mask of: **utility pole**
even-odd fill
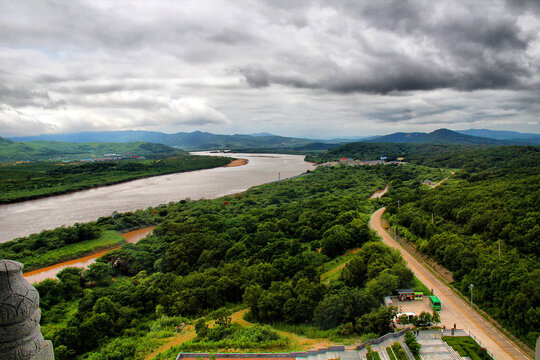
[[[473,292],[474,284],[471,283],[469,286],[471,294],[471,309],[473,306]]]
[[[432,224],[434,224],[434,214],[432,211],[432,218],[431,216]]]
[[[280,181],[280,172],[278,172],[278,181]]]
[[[400,200],[397,200],[398,207],[398,211],[399,213],[400,204]]]
[[[498,241],[499,253],[499,262],[501,259],[501,240],[499,237]]]

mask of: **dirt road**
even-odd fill
[[[456,295],[445,285],[440,281],[428,270],[406,251],[386,232],[381,223],[382,215],[386,208],[382,208],[374,212],[370,220],[370,227],[378,232],[383,239],[384,243],[399,250],[411,269],[419,280],[429,287],[441,301],[442,305],[441,316],[442,324],[449,328],[455,323],[458,328],[464,329],[470,332],[476,336],[482,344],[486,348],[499,359],[514,359],[518,360],[532,359],[528,355],[503,334],[473,310],[469,305]]]

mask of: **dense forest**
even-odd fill
[[[455,177],[433,191],[420,187],[413,188],[394,183],[384,200],[388,205],[387,212],[391,223],[399,225],[399,231],[420,250],[453,271],[454,285],[466,296],[470,295],[469,284],[474,284],[474,302],[532,347],[540,334],[540,187],[540,147],[524,147],[504,147],[462,151],[451,156],[438,154],[424,162],[432,165],[457,168]],[[397,203],[398,199],[401,205],[398,212]]]
[[[0,203],[7,203],[21,201],[70,192],[152,176],[216,167],[228,164],[233,158],[206,156],[199,156],[182,154],[171,157],[160,157],[156,159],[85,162],[64,163],[60,162],[43,162],[12,164],[3,164],[0,168]]]
[[[87,270],[68,269],[61,272],[56,280],[46,280],[36,286],[41,295],[42,327],[45,337],[53,340],[57,359],[140,359],[153,350],[183,322],[195,327],[197,337],[173,348],[169,352],[227,349],[281,350],[288,344],[273,328],[309,326],[327,336],[340,339],[363,336],[374,337],[388,332],[394,311],[380,306],[381,297],[400,287],[415,287],[415,280],[398,253],[382,244],[366,226],[370,214],[385,203],[388,209],[389,221],[421,249],[454,272],[455,286],[468,296],[467,284],[475,283],[475,302],[530,345],[536,340],[539,323],[539,227],[539,147],[502,147],[497,148],[455,148],[424,154],[418,161],[432,166],[415,165],[347,166],[323,167],[298,178],[255,187],[243,193],[214,200],[182,201],[140,211],[101,218],[90,227],[104,232],[158,224],[152,236],[108,253]],[[357,249],[339,276],[332,282],[321,281],[321,275],[350,249]],[[258,326],[245,328],[230,322],[230,313],[245,307],[250,309],[245,318]],[[447,175],[439,167],[455,168],[456,174],[443,185],[433,190],[422,184],[426,178],[437,182]],[[381,199],[368,200],[368,195],[390,183],[390,192]],[[207,326],[213,318],[216,326]],[[497,255],[501,243],[501,260]]]
[[[432,159],[435,155],[448,156],[452,156],[452,154],[456,154],[465,149],[472,149],[477,150],[482,148],[462,145],[436,144],[421,144],[399,143],[379,143],[358,142],[346,144],[329,149],[326,153],[312,154],[307,156],[306,160],[319,163],[338,160],[343,157],[362,160],[376,160],[385,155],[389,161],[393,161],[400,157],[404,157],[407,162],[412,161],[423,164],[423,160]]]
[[[379,206],[376,200],[368,200],[369,195],[392,179],[412,184],[441,171],[412,166],[406,168],[393,166],[320,168],[299,178],[255,187],[244,193],[215,200],[185,201],[125,215],[135,221],[138,216],[144,222],[156,220],[160,222],[153,235],[135,244],[128,244],[105,255],[87,271],[65,270],[58,276],[59,280],[47,280],[37,285],[42,299],[43,318],[42,323],[45,336],[52,339],[58,359],[136,359],[156,345],[156,340],[148,337],[163,324],[194,323],[199,317],[216,318],[215,310],[242,304],[250,309],[249,320],[257,323],[310,324],[322,330],[329,329],[336,336],[381,335],[389,331],[394,311],[380,306],[381,298],[399,286],[413,286],[413,276],[398,253],[383,245],[367,227],[368,215]],[[197,338],[177,349],[190,350],[217,347],[221,344],[238,348],[263,348],[285,346],[285,342],[263,326],[252,331],[259,335],[245,334],[235,327],[206,332],[204,324],[198,326]],[[338,280],[329,285],[320,282],[325,263],[353,248],[359,249]],[[97,220],[96,225],[109,230],[124,226],[124,214]],[[256,341],[233,341],[251,335]]]

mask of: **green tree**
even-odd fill
[[[231,312],[228,310],[223,308],[218,310],[214,313],[215,324],[221,326],[225,327],[229,327],[231,323],[231,316],[230,318]]]
[[[207,338],[209,330],[208,326],[205,321],[203,317],[196,322],[194,327],[198,338],[201,339]]]
[[[324,330],[336,327],[337,325],[341,323],[345,315],[345,305],[343,297],[338,294],[332,294],[326,296],[315,308],[313,320],[320,328]]]
[[[342,272],[341,277],[343,281],[347,286],[351,286],[362,287],[365,283],[367,279],[367,266],[361,258],[355,257],[346,265]]]
[[[415,336],[411,331],[407,331],[405,335],[405,342],[409,348],[413,355],[418,356],[420,352],[420,350],[422,346],[417,340]]]
[[[88,269],[84,273],[83,278],[87,281],[94,284],[109,284],[111,281],[112,268],[108,264],[97,262],[96,263],[89,265]]]

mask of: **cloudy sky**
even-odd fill
[[[384,134],[400,131],[429,131],[444,127],[452,129],[486,128],[540,133],[540,1],[443,1],[388,1],[218,0],[146,1],[0,0],[0,136],[133,129],[173,132],[200,130],[223,134],[265,132],[289,136],[327,137]]]

